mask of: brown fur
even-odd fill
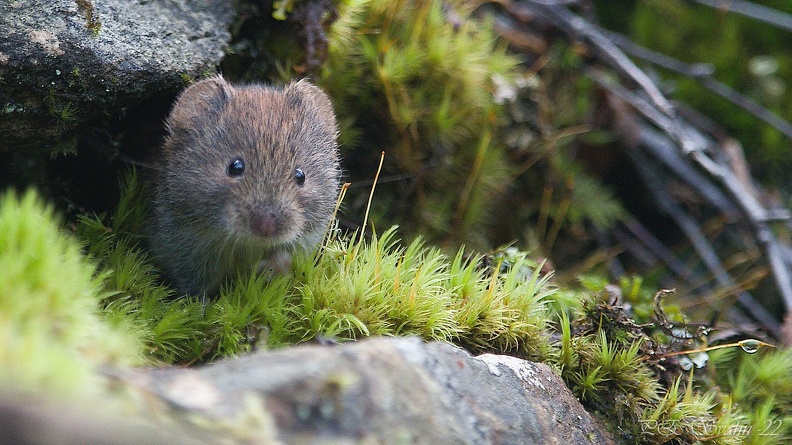
[[[293,249],[313,249],[319,243],[331,217],[338,190],[340,171],[337,150],[337,126],[329,98],[320,89],[305,81],[294,82],[281,89],[260,85],[232,86],[219,75],[191,85],[179,97],[167,121],[169,133],[163,147],[162,169],[155,182],[154,193],[151,250],[168,276],[180,291],[195,295],[215,294],[224,279],[241,271],[259,268],[263,262],[277,269],[287,269]],[[245,164],[244,175],[236,177],[228,175],[228,165],[239,157]],[[297,167],[305,173],[305,183],[300,185],[294,177]]]

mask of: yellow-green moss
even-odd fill
[[[252,273],[240,276],[204,307],[199,300],[178,296],[163,282],[139,246],[144,198],[133,176],[126,182],[122,203],[111,218],[83,218],[76,227],[87,243],[84,252],[100,264],[99,271],[59,224],[51,209],[31,192],[20,197],[10,191],[2,199],[0,219],[0,387],[66,394],[98,388],[97,367],[106,364],[136,364],[141,353],[155,362],[194,362],[243,353],[255,347],[280,347],[326,336],[342,341],[373,335],[413,335],[460,344],[476,352],[499,352],[544,361],[557,369],[572,390],[588,407],[606,415],[619,439],[632,443],[783,443],[790,438],[792,352],[786,350],[748,355],[739,351],[713,352],[709,367],[691,374],[678,373],[666,388],[659,379],[644,346],[662,349],[665,338],[639,326],[592,291],[557,290],[539,265],[515,249],[504,249],[493,255],[446,255],[418,239],[408,244],[399,243],[395,227],[365,243],[334,230],[317,255],[295,257],[292,274],[273,278]],[[623,292],[640,297],[644,292],[632,282],[624,281]],[[559,317],[558,334],[554,336],[553,321]],[[584,303],[569,305],[573,294]]]
[[[316,81],[333,97],[339,115],[342,147],[360,164],[374,167],[381,151],[385,151],[385,174],[401,177],[395,188],[384,184],[372,210],[372,220],[386,226],[396,223],[410,233],[422,233],[431,241],[444,240],[486,246],[484,228],[494,203],[492,199],[509,181],[513,169],[506,159],[505,146],[495,134],[504,107],[495,100],[496,90],[495,77],[508,86],[516,81],[518,59],[508,54],[504,45],[499,45],[490,22],[479,20],[472,16],[473,2],[429,0],[413,1],[351,0],[339,3],[339,19],[332,25],[329,35],[329,57]],[[345,211],[357,216],[362,212],[361,201],[352,196]]]
[[[162,282],[140,246],[136,231],[140,230],[143,216],[139,211],[145,199],[133,174],[127,179],[121,204],[107,225],[102,218],[82,218],[78,231],[86,240],[90,254],[100,263],[105,275],[106,309],[113,319],[123,319],[135,326],[146,343],[150,358],[170,362],[194,362],[240,353],[257,346],[283,346],[311,340],[318,336],[350,340],[372,335],[416,335],[426,339],[458,342],[474,350],[513,353],[527,357],[539,358],[547,354],[549,342],[544,334],[547,306],[555,291],[547,275],[540,275],[540,267],[518,252],[504,252],[493,269],[481,268],[482,256],[465,257],[463,249],[452,259],[436,248],[426,247],[420,237],[407,245],[399,243],[395,227],[368,241],[346,236],[336,229],[316,254],[297,256],[293,262],[293,273],[275,278],[247,272],[222,288],[220,295],[203,306],[197,298],[179,297]]]
[[[65,394],[91,391],[95,383],[96,366],[106,364],[138,364],[141,355],[134,338],[122,323],[109,323],[100,316],[99,302],[102,296],[102,282],[104,275],[97,275],[95,266],[84,257],[76,240],[65,234],[58,223],[51,206],[45,205],[35,192],[30,191],[20,196],[13,192],[6,192],[0,199],[0,388],[51,392]]]

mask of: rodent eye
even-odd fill
[[[227,175],[231,177],[241,177],[244,173],[245,166],[244,162],[241,158],[237,158],[230,162],[227,168]]]
[[[294,178],[298,186],[302,186],[304,183],[306,178],[305,173],[300,169],[298,167],[295,171]]]

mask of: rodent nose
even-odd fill
[[[272,237],[278,234],[281,224],[280,218],[278,212],[270,207],[257,213],[252,220],[252,230],[258,235],[262,237]]]

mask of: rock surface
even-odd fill
[[[63,403],[43,400],[39,397],[24,396],[17,394],[13,395],[0,392],[0,445],[187,445],[204,445],[217,442],[208,442],[176,428],[166,428],[155,422],[148,416],[122,416],[105,406],[98,406],[87,407],[76,404],[69,406]]]
[[[172,368],[135,371],[119,379],[142,390],[148,400],[173,410],[174,414],[196,425],[222,426],[224,438],[247,443],[334,444],[565,444],[614,443],[548,366],[506,356],[486,355],[472,357],[461,349],[442,343],[424,343],[417,339],[379,338],[338,346],[302,346],[271,352],[258,353],[197,368]]]
[[[64,136],[87,125],[92,125],[124,110],[167,92],[176,92],[186,79],[212,71],[222,57],[230,35],[227,29],[234,15],[232,0],[175,0],[171,1],[83,0],[5,0],[0,3],[0,153],[19,148],[46,149],[51,144],[58,144]]]

